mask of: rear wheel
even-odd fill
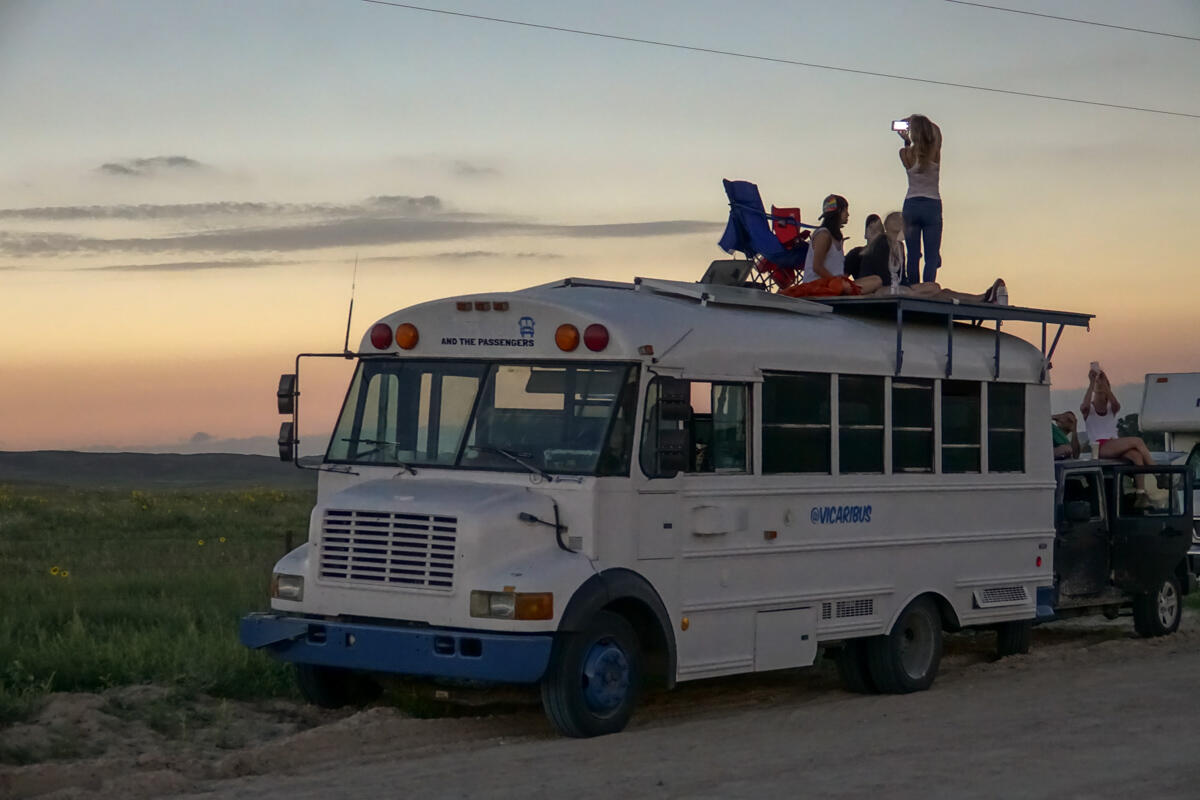
[[[996,626],[997,634],[997,656],[1001,658],[1012,655],[1029,653],[1031,644],[1032,626],[1032,620],[1023,620],[1001,623]]]
[[[835,658],[839,675],[843,684],[847,691],[863,694],[873,694],[879,692],[871,677],[865,640],[859,639],[846,641]]]
[[[547,716],[564,735],[581,738],[616,733],[624,728],[631,716],[640,692],[643,666],[636,632],[622,616],[606,611],[599,611],[583,631],[563,634],[556,638],[549,667],[541,685],[542,704]]]
[[[879,691],[887,693],[906,693],[928,689],[936,676],[943,648],[941,616],[934,602],[929,597],[918,597],[903,610],[889,635],[867,639],[866,646],[871,678]]]
[[[1170,634],[1177,630],[1182,616],[1182,598],[1178,581],[1173,575],[1164,579],[1157,591],[1140,595],[1134,599],[1133,609],[1135,631],[1142,637],[1155,637]]]
[[[368,675],[338,668],[306,664],[296,664],[297,682],[302,695],[309,703],[325,708],[339,708],[349,705],[364,705],[378,698],[382,690],[380,685]]]

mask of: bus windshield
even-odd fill
[[[362,359],[358,365],[326,454],[326,462],[367,465],[420,466],[561,474],[596,475],[628,475],[638,377],[638,367],[627,364],[499,363],[495,362]]]

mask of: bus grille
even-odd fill
[[[397,588],[419,588],[447,591],[453,588],[457,525],[457,517],[409,513],[327,509],[324,514],[319,557],[319,573],[322,580],[355,584],[393,586]]]

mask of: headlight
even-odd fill
[[[304,580],[303,576],[277,573],[272,576],[271,597],[296,602],[303,600]]]
[[[498,592],[475,590],[470,594],[470,613],[472,617],[530,620],[547,620],[553,618],[553,593],[532,593]]]

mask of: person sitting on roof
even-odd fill
[[[866,244],[851,249],[845,256],[845,273],[857,280],[860,276],[861,259],[868,246],[873,242],[875,238],[884,232],[883,223],[878,214],[872,213],[866,218],[864,236]]]
[[[1007,305],[1007,289],[1003,279],[996,279],[986,292],[976,294],[944,289],[936,282],[925,282],[910,286],[902,285],[906,261],[904,239],[906,227],[902,212],[892,211],[884,220],[883,233],[870,242],[862,254],[859,270],[860,283],[873,276],[879,278],[879,288],[862,294],[890,295],[893,278],[899,279],[901,283],[896,294],[939,300],[954,300],[967,303],[983,303]]]
[[[1071,410],[1051,416],[1051,423],[1053,446],[1053,456],[1056,460],[1068,458],[1078,458],[1080,453],[1080,445],[1077,433],[1077,417]]]
[[[821,224],[812,234],[804,265],[803,282],[784,289],[781,294],[794,297],[817,297],[868,294],[878,290],[882,284],[877,276],[868,276],[857,282],[845,275],[844,239],[842,228],[849,220],[848,201],[840,195],[832,194],[826,197],[822,205]]]
[[[1085,423],[1089,440],[1097,445],[1099,458],[1124,459],[1136,465],[1148,466],[1154,464],[1154,460],[1141,437],[1132,436],[1120,437],[1116,422],[1121,406],[1114,394],[1108,378],[1097,362],[1093,362],[1089,371],[1089,386],[1080,407]]]

